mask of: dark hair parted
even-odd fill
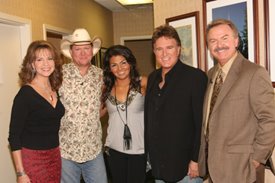
[[[181,41],[177,32],[175,28],[169,25],[162,25],[160,26],[156,28],[155,28],[154,32],[152,36],[152,46],[154,47],[155,42],[161,37],[166,37],[171,39],[175,39],[179,47],[180,46],[181,48]]]
[[[103,91],[102,98],[102,102],[104,103],[105,102],[113,87],[115,83],[116,78],[115,77],[111,71],[110,66],[110,61],[113,56],[123,56],[126,60],[127,62],[130,66],[130,89],[132,89],[136,90],[140,92],[141,88],[140,79],[140,75],[138,71],[137,70],[136,63],[136,59],[132,52],[128,47],[121,45],[115,45],[110,47],[109,47],[105,53],[103,64],[104,83],[105,87]]]
[[[32,64],[36,59],[36,53],[40,51],[46,49],[50,51],[52,55],[54,60],[55,66],[54,72],[49,76],[49,79],[52,89],[56,91],[60,87],[62,83],[62,79],[63,75],[61,70],[62,68],[61,60],[56,48],[49,42],[48,41],[40,40],[36,40],[38,41],[33,41],[29,46],[27,50],[26,56],[24,57],[20,72],[19,71],[20,85],[22,86],[26,84],[31,82],[34,78],[36,73],[33,67],[32,68]]]
[[[238,30],[234,23],[232,21],[225,19],[216,19],[214,20],[207,25],[206,31],[207,43],[208,41],[208,34],[211,29],[217,26],[222,25],[228,25],[232,30],[234,34],[235,38],[238,38],[239,35]]]

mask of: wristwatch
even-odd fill
[[[26,175],[25,171],[23,170],[24,171],[20,171],[16,172],[17,177],[20,177]]]

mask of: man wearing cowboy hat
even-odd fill
[[[62,183],[79,183],[81,174],[86,183],[107,183],[106,169],[105,166],[102,151],[102,132],[100,120],[100,104],[101,90],[103,82],[102,80],[103,74],[101,69],[91,65],[92,58],[99,50],[101,46],[101,40],[96,37],[91,39],[87,30],[81,28],[74,31],[73,34],[65,38],[61,42],[61,50],[64,55],[73,60],[70,63],[63,65],[63,81],[62,86],[59,91],[60,98],[66,110],[65,114],[61,121],[60,132],[59,131],[62,162]]]

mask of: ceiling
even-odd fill
[[[96,2],[99,4],[100,4],[106,8],[112,11],[113,12],[117,12],[128,11],[133,9],[150,8],[152,8],[153,5],[151,4],[138,5],[124,6],[119,3],[115,0],[93,0]]]

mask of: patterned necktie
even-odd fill
[[[216,100],[223,84],[223,74],[222,69],[219,69],[215,82],[213,89],[211,100],[209,113],[209,117],[211,114],[213,109],[216,102]]]
[[[216,102],[216,100],[223,84],[223,74],[224,74],[220,68],[216,77],[212,93],[211,102],[210,101],[209,115],[208,120],[211,114],[213,109]],[[208,142],[209,127],[209,119],[206,127],[206,139]]]

